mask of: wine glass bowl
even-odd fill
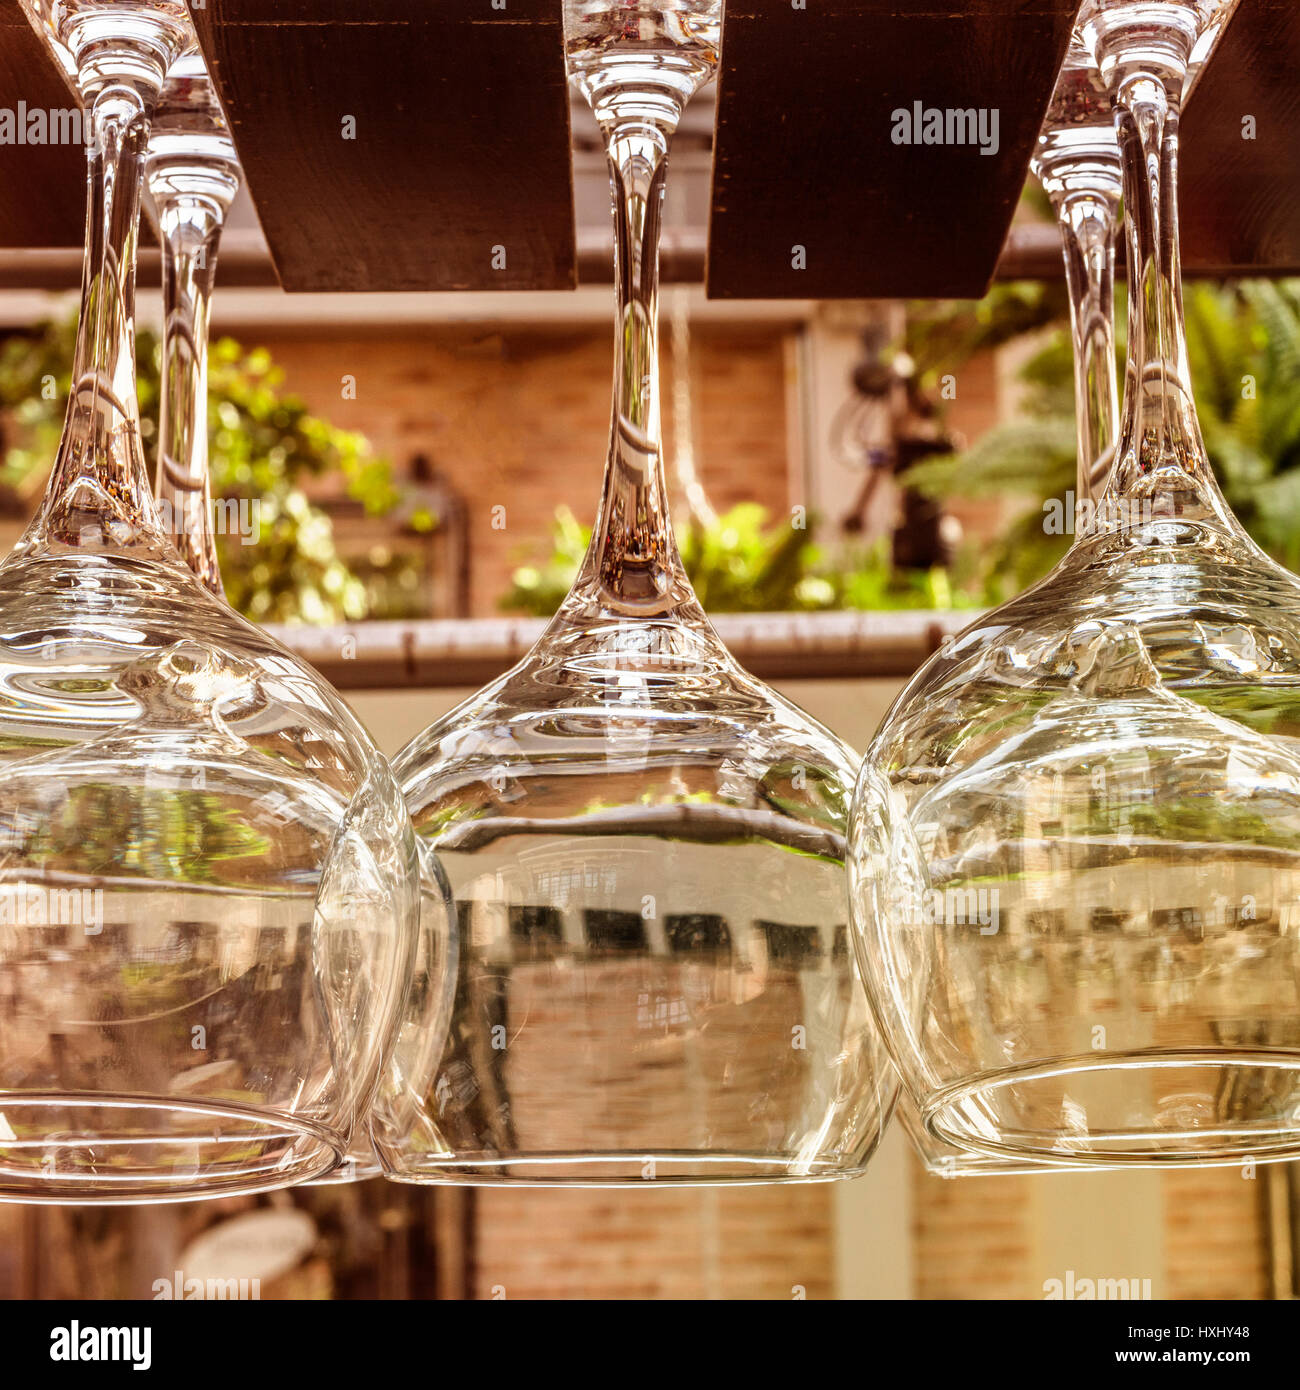
[[[709,633],[665,624],[611,624],[603,633],[554,627],[518,668],[408,746],[395,763],[417,831],[449,876],[458,914],[461,960],[451,1036],[433,1084],[425,1154],[404,1153],[402,1170],[476,1182],[760,1181],[853,1174],[873,1149],[893,1089],[848,949],[843,874],[845,803],[854,765],[838,740],[734,666]]]
[[[937,1138],[992,1154],[1018,1153],[1058,1161],[1227,1161],[1292,1154],[1300,1144],[1300,1028],[1297,1024],[1300,908],[1300,626],[1256,627],[1247,604],[1263,597],[1300,604],[1296,583],[1281,573],[1262,595],[1255,566],[1205,565],[1199,592],[1185,550],[1174,561],[1186,611],[1154,614],[1121,602],[1135,597],[1110,579],[1104,544],[1091,559],[1077,551],[1047,581],[960,638],[910,686],[872,751],[926,845],[927,876],[921,894],[881,891],[886,879],[858,871],[859,919],[867,924],[868,978],[917,975],[909,1013],[890,1030],[905,1075],[920,1077],[926,1119]]]
[[[285,1183],[331,1168],[380,1069],[403,982],[413,849],[396,787],[350,714],[309,668],[203,592],[182,565],[52,553],[0,565],[0,933],[0,1197],[23,1200],[153,1200],[225,1194]]]

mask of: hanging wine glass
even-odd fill
[[[1069,512],[1082,530],[1090,529],[1113,462],[1119,423],[1119,400],[1116,378],[1114,324],[1114,266],[1122,187],[1122,164],[1109,101],[1096,64],[1077,31],[1073,38],[1029,166],[1046,193],[1060,228],[1069,302],[1074,369],[1077,448],[1076,496]],[[942,1141],[924,1127],[908,1096],[899,1100],[899,1117],[928,1171],[942,1177],[1008,1175],[1057,1171],[1060,1165],[1024,1157],[973,1152]]]
[[[1114,301],[1115,248],[1122,195],[1122,165],[1109,101],[1093,58],[1077,33],[1071,45],[1029,167],[1051,202],[1061,234],[1070,312],[1074,368],[1077,447],[1076,518],[1083,503],[1092,503],[1102,496],[1113,462],[1120,421],[1115,362]]]
[[[1300,1150],[1300,1004],[1297,994],[1300,858],[1300,583],[1256,548],[1224,504],[1206,460],[1188,383],[1176,217],[1177,118],[1188,59],[1208,20],[1225,18],[1225,4],[1089,0],[1079,22],[1113,100],[1123,160],[1129,263],[1129,358],[1117,459],[1096,525],[1043,582],[975,624],[936,655],[901,694],[876,737],[855,798],[853,900],[864,969],[905,1081],[934,1137],[983,1153],[1087,1164],[1217,1163],[1294,1157]]]
[[[152,200],[162,254],[163,326],[158,453],[155,492],[161,518],[182,557],[208,590],[223,599],[208,462],[207,389],[208,330],[219,243],[226,216],[243,180],[237,154],[201,54],[195,48],[170,68],[152,123],[145,165],[145,185]]]
[[[59,40],[72,56],[91,127],[86,265],[67,419],[45,498],[33,523],[0,570],[0,1198],[24,1201],[160,1201],[255,1191],[313,1177],[337,1163],[387,1057],[414,948],[415,856],[410,827],[390,772],[339,698],[312,670],[205,590],[172,547],[147,486],[138,428],[133,357],[134,256],[148,127],[166,72],[191,42],[182,0],[71,0],[54,8]]]
[[[145,184],[152,201],[162,251],[164,324],[155,497],[163,524],[186,563],[209,591],[224,601],[217,546],[217,509],[213,503],[208,462],[208,423],[207,373],[209,320],[219,244],[226,217],[242,181],[242,173],[221,105],[196,46],[170,68],[152,122],[145,168]],[[367,1123],[358,1123],[350,1150],[340,1163],[310,1184],[346,1182],[380,1175],[382,1171],[372,1150]]]
[[[614,191],[618,301],[613,418],[603,497],[591,545],[575,585],[537,646],[514,668],[415,739],[395,761],[422,844],[442,862],[455,894],[461,935],[457,995],[449,1040],[430,1075],[408,1079],[425,1103],[402,1123],[375,1121],[375,1142],[389,1175],[407,1181],[569,1184],[796,1180],[851,1176],[862,1170],[890,1109],[894,1085],[847,948],[844,834],[852,755],[825,729],[741,670],[722,646],[692,592],[669,527],[660,444],[657,320],[658,235],[668,142],[686,102],[715,69],[720,34],[721,0],[570,0],[563,11],[571,78],[593,108],[607,144]]]
[[[1119,224],[1123,174],[1110,100],[1093,57],[1076,28],[1029,166],[1048,196],[1061,233],[1070,315],[1075,385],[1077,476],[1074,504],[1069,510],[1080,530],[1090,530],[1098,518],[1097,508],[1112,466],[1119,425],[1119,402],[1115,366],[1114,301],[1115,245]],[[926,1129],[906,1094],[899,1101],[899,1117],[927,1170],[941,1177],[1009,1175],[1058,1171],[1060,1164],[1024,1157],[979,1153],[942,1142]],[[1227,16],[1221,12],[1207,26],[1191,57],[1183,97],[1189,96]]]

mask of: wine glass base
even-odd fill
[[[1236,1166],[1300,1159],[1300,1051],[1170,1049],[1065,1057],[1052,1062],[989,1071],[940,1092],[924,1108],[928,1133],[942,1142],[990,1158],[1032,1160],[1072,1169],[1103,1167]]]
[[[265,1111],[233,1102],[94,1093],[12,1092],[0,1093],[0,1202],[39,1204],[149,1204],[237,1196],[275,1189],[320,1177],[333,1169],[346,1149],[346,1140],[307,1118]]]
[[[384,1170],[376,1160],[360,1163],[348,1159],[342,1162],[320,1176],[311,1178],[306,1181],[313,1187],[326,1186],[341,1186],[384,1177]]]
[[[664,1184],[676,1186],[738,1186],[836,1181],[856,1178],[866,1171],[868,1154],[860,1156],[849,1166],[829,1161],[809,1162],[796,1155],[731,1152],[703,1155],[697,1152],[616,1151],[603,1153],[538,1153],[449,1157],[431,1154],[423,1164],[407,1159],[401,1169],[389,1169],[388,1178],[409,1184],[599,1188],[645,1188]]]
[[[966,1151],[946,1165],[944,1160],[932,1161],[922,1160],[922,1165],[927,1176],[947,1180],[962,1178],[976,1178],[1033,1177],[1056,1174],[1066,1171],[1077,1173],[1100,1173],[1109,1170],[1112,1165],[1108,1162],[1085,1166],[1033,1160],[1022,1154],[1002,1154],[994,1155]]]
[[[1062,1171],[1062,1165],[1048,1160],[1035,1160],[1022,1155],[976,1153],[950,1144],[940,1144],[925,1128],[913,1104],[905,1100],[896,1109],[898,1120],[927,1175],[947,1180],[964,1177],[1034,1176]],[[1090,1169],[1071,1168],[1067,1171],[1106,1171],[1099,1165]]]

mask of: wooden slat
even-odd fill
[[[788,0],[736,0],[726,8],[714,157],[708,288],[714,297],[978,297],[991,280],[1068,42],[1076,0],[813,0],[797,10]],[[894,144],[892,113],[920,101],[926,108],[987,108],[999,111],[999,152],[987,156],[974,146]],[[805,247],[806,269],[792,266],[796,246]]]
[[[483,0],[247,0],[213,0],[192,12],[212,76],[220,93],[281,282],[289,291],[568,288],[574,284],[574,242],[567,96],[559,0],[511,0],[500,10]],[[345,117],[355,117],[355,139],[343,139]],[[505,269],[493,268],[495,247],[505,247]]]
[[[0,143],[0,247],[81,246],[84,238],[86,171],[85,147],[79,144],[40,145]],[[27,20],[17,0],[0,0],[0,105],[18,114],[23,103],[29,111],[73,110],[78,104],[54,59]]]
[[[1300,5],[1294,0],[1242,0],[1203,74],[1186,112],[1180,139],[1182,248],[1187,268],[1205,273],[1243,274],[1260,269],[1272,274],[1300,273]],[[1246,117],[1254,117],[1254,139],[1243,138]]]

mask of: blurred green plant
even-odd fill
[[[979,352],[995,349],[1014,339],[1059,324],[1068,314],[1068,300],[1063,282],[1008,282],[996,284],[981,300],[924,300],[908,302],[903,347],[911,361],[917,384],[926,392],[936,395],[941,377],[954,371]]]
[[[890,565],[888,540],[862,548],[832,565],[803,530],[787,524],[771,524],[768,512],[757,503],[743,503],[704,526],[690,524],[677,530],[684,565],[703,607],[712,612],[769,612],[853,609],[979,607],[988,597],[970,585],[975,566],[966,560],[952,571],[898,572]],[[513,572],[511,589],[500,602],[503,609],[548,617],[554,613],[574,581],[590,541],[591,529],[581,525],[567,507],[556,509],[550,555],[539,565],[523,565]]]
[[[374,454],[364,436],[338,428],[311,414],[300,398],[283,390],[283,373],[264,349],[247,350],[230,337],[212,343],[209,356],[210,467],[214,497],[258,503],[246,513],[256,523],[252,536],[218,535],[223,580],[232,605],[256,621],[329,623],[366,617],[374,603],[372,589],[337,554],[330,518],[301,489],[302,480],[337,472],[345,479],[348,495],[372,515],[384,515],[400,501],[389,461]],[[41,324],[33,334],[10,337],[0,347],[0,404],[18,430],[0,465],[0,500],[13,510],[30,508],[47,477],[56,450],[66,408],[75,333],[75,319]],[[138,385],[142,435],[152,476],[156,446],[160,348],[157,335],[144,328],[137,333]]]
[[[1185,287],[1188,351],[1201,426],[1211,464],[1233,510],[1260,546],[1285,565],[1300,570],[1300,281],[1243,280],[1221,284],[1199,282]],[[1075,487],[1075,436],[1071,348],[1067,322],[1060,321],[1019,372],[1026,389],[1022,419],[990,431],[964,452],[923,460],[908,471],[909,483],[938,498],[1021,496],[1030,504],[985,551],[978,580],[995,597],[1006,597],[1040,578],[1063,554],[1071,537],[1046,534],[1044,503]],[[954,346],[971,340],[968,306],[952,306],[955,322],[944,332],[931,323],[927,333]],[[1123,295],[1119,296],[1117,320],[1124,323]]]

